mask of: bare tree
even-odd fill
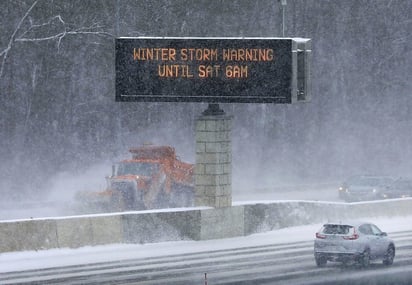
[[[5,65],[11,50],[17,42],[33,42],[52,41],[56,41],[58,50],[61,43],[64,38],[69,36],[90,35],[110,37],[115,37],[110,33],[103,31],[104,27],[97,23],[93,23],[85,27],[73,27],[65,22],[61,15],[56,15],[52,17],[45,22],[39,24],[35,24],[28,18],[32,11],[39,2],[39,0],[33,1],[33,3],[25,13],[18,23],[9,39],[7,47],[0,52],[1,59],[0,72],[0,78],[3,76]],[[48,28],[53,26],[54,27],[53,31],[58,31],[48,35],[43,33],[47,27]],[[29,24],[27,28],[23,29],[23,27],[26,22]]]

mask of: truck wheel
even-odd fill
[[[176,184],[173,186],[173,190],[171,194],[171,206],[174,207],[189,207],[193,206],[194,194],[193,188],[192,188],[188,186],[176,185]]]
[[[154,202],[153,208],[161,209],[168,208],[170,207],[171,195],[168,193],[166,193],[164,185],[162,185],[160,190],[158,193],[156,198]]]
[[[119,191],[114,191],[111,197],[110,205],[111,207],[110,211],[121,211],[123,208],[123,200],[121,196],[118,192]]]
[[[193,206],[194,202],[194,192],[193,188],[189,187],[184,187],[182,190],[181,194],[182,198],[182,203],[184,207],[189,207]]]

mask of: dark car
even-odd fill
[[[394,241],[387,236],[387,233],[383,232],[375,225],[371,223],[353,221],[351,222],[341,222],[324,224],[320,230],[316,234],[316,238],[314,241],[314,255],[316,263],[320,267],[325,266],[328,261],[341,262],[345,264],[349,264],[355,262],[364,267],[368,267],[371,261],[376,260],[381,260],[386,265],[392,265],[395,255],[395,246]]]
[[[365,201],[369,200],[384,199],[384,193],[387,193],[387,188],[391,186],[394,181],[394,178],[390,176],[366,175],[357,175],[349,178],[342,185],[339,189],[339,197],[344,200],[348,202]]]
[[[412,197],[412,179],[402,178],[398,178],[400,179],[395,180],[392,184],[383,191],[381,196],[384,198],[399,198]]]

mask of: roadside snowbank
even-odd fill
[[[309,241],[313,240],[315,232],[320,228],[321,224],[313,224],[304,226],[291,227],[264,233],[255,234],[248,236],[215,240],[193,241],[168,242],[149,244],[114,244],[102,246],[87,247],[83,247],[76,249],[55,249],[36,251],[30,251],[7,253],[0,253],[0,273],[25,270],[32,270],[64,266],[104,262],[108,262],[140,258],[157,257],[167,255],[190,253],[202,252],[206,251],[256,246],[268,244],[276,244]],[[384,231],[389,233],[400,231],[412,230],[412,216],[388,218],[371,218],[367,220],[376,224]]]

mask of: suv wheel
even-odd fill
[[[388,249],[387,250],[386,254],[383,260],[383,264],[386,265],[392,265],[393,263],[394,258],[395,254],[395,249],[393,245],[389,245]]]
[[[370,253],[369,249],[366,249],[363,253],[360,258],[360,265],[365,268],[369,267],[370,263]]]
[[[316,255],[315,257],[316,265],[319,267],[324,267],[326,265],[327,261],[326,257],[322,256],[320,256]]]

